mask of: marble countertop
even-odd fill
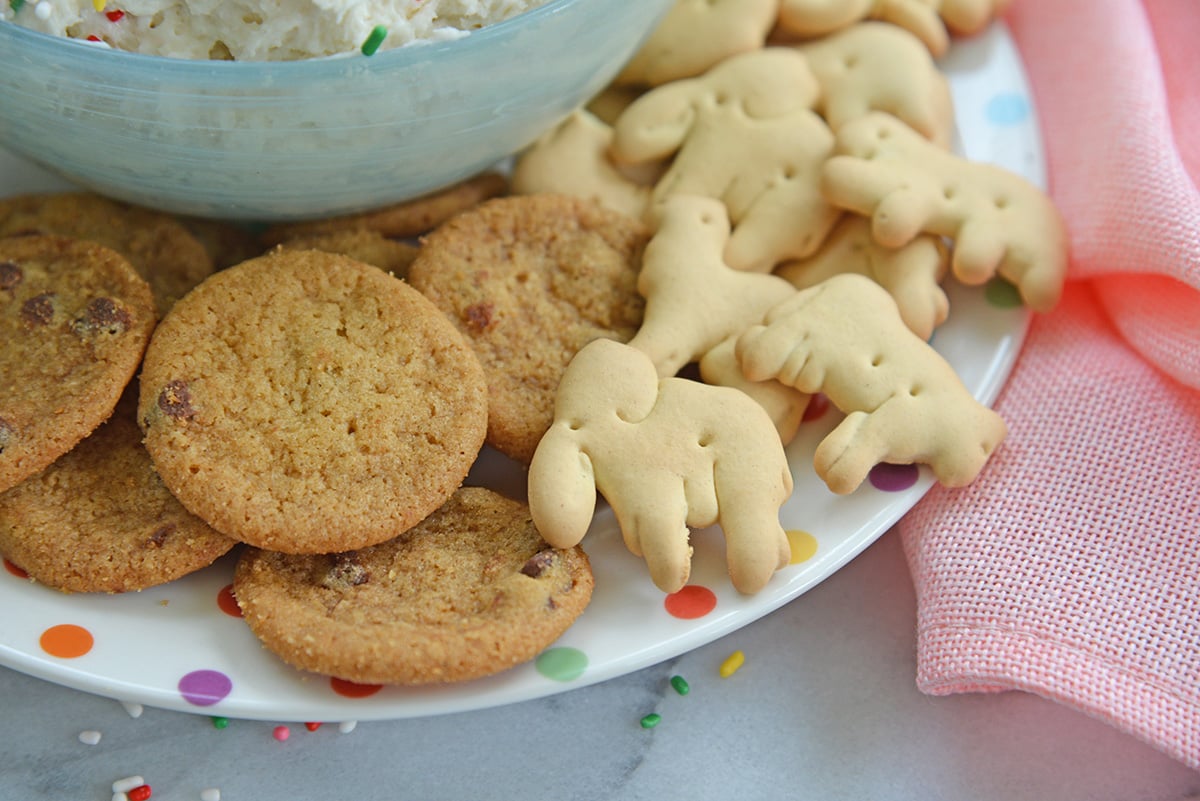
[[[113,781],[138,774],[152,787],[155,801],[196,801],[218,797],[223,801],[414,799],[773,799],[920,799],[924,801],[1177,801],[1200,798],[1200,774],[1111,727],[1055,703],[1019,692],[934,698],[915,688],[915,598],[898,538],[893,531],[814,590],[760,620],[690,653],[629,675],[546,698],[479,711],[350,726],[288,724],[289,738],[276,739],[274,722],[234,720],[219,730],[208,716],[147,708],[135,719],[122,704],[0,668],[0,800],[110,801]],[[746,654],[742,669],[723,679],[718,666],[736,649]],[[681,696],[669,684],[675,674],[687,679],[691,691]],[[643,728],[640,719],[652,712],[662,716],[656,728]],[[100,742],[89,746],[78,738],[83,731],[100,732]]]

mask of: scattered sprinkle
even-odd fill
[[[690,687],[687,681],[682,676],[676,675],[670,678],[670,683],[673,689],[681,696],[686,695],[690,692]]]
[[[345,721],[340,723],[338,727],[340,733],[347,734],[353,731],[357,725],[356,721],[350,720],[352,721]]]
[[[106,0],[93,0],[93,5],[94,9],[98,12],[102,12],[106,5]]]
[[[108,20],[114,23],[119,22],[124,16],[125,12],[121,10],[113,10],[104,13]]]
[[[19,11],[25,4],[25,0],[10,0],[9,4],[11,9],[15,12]]]
[[[228,718],[217,716],[211,718],[213,727],[217,729],[224,729],[229,726],[229,722]]]
[[[200,792],[200,801],[220,801],[221,795],[219,788],[206,788]]]
[[[35,15],[41,20],[47,20],[50,16],[53,10],[51,4],[48,2],[38,2],[34,8]]]
[[[387,28],[382,25],[377,25],[372,30],[363,43],[361,47],[361,51],[364,55],[369,56],[374,55],[388,34]]]
[[[305,727],[308,731],[313,732],[317,731],[322,725],[320,722],[305,722]]]
[[[741,650],[737,650],[728,656],[720,666],[719,673],[722,678],[728,678],[738,671],[743,665],[745,658],[744,654]]]
[[[286,726],[280,725],[273,728],[273,737],[278,741],[283,742],[289,739],[290,735],[290,729]]]
[[[147,784],[143,784],[129,790],[127,794],[129,801],[148,801],[152,795],[152,788]]]
[[[135,775],[114,781],[112,785],[112,792],[124,794],[135,788],[145,784],[144,777]]]
[[[641,727],[647,729],[651,729],[657,726],[661,721],[661,715],[654,713],[650,713],[643,717],[640,722]]]
[[[130,717],[135,719],[139,718],[143,714],[144,708],[140,703],[132,702],[126,702],[122,701],[121,704]]]
[[[79,733],[78,738],[80,742],[86,745],[95,745],[99,743],[101,739],[101,732],[94,730],[86,730]]]

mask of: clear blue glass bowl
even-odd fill
[[[416,197],[476,173],[521,148],[610,82],[671,4],[672,0],[557,0],[453,41],[417,45],[377,53],[288,62],[232,62],[173,59],[122,52],[33,32],[10,23],[0,23],[0,145],[88,188],[112,197],[180,213],[232,219],[274,221],[344,213]]]

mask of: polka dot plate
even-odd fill
[[[229,592],[233,563],[231,556],[198,573],[158,588],[117,596],[68,596],[29,581],[11,564],[0,575],[0,664],[50,681],[124,701],[218,716],[283,721],[335,721],[415,717],[486,707],[560,692],[637,670],[719,638],[798,598],[870,545],[924,494],[934,480],[925,468],[877,468],[868,482],[850,496],[833,496],[811,470],[811,456],[817,442],[837,423],[835,410],[816,411],[788,450],[797,489],[780,514],[793,542],[793,563],[780,571],[765,590],[752,597],[741,596],[728,585],[720,531],[705,530],[694,533],[695,557],[690,585],[666,598],[650,582],[642,562],[626,551],[610,513],[600,510],[585,541],[597,577],[593,602],[575,626],[534,661],[494,677],[453,686],[413,689],[357,685],[295,671],[264,651],[241,620]],[[959,152],[974,160],[995,163],[1044,185],[1044,166],[1034,110],[1019,57],[1005,28],[998,24],[979,37],[957,43],[941,64],[951,80],[956,106]],[[949,284],[952,314],[932,340],[977,398],[992,404],[1010,372],[1030,319],[1006,284],[970,288]],[[59,180],[0,151],[0,193],[61,189]],[[473,477],[481,483],[519,481],[520,472],[497,457],[484,457]]]

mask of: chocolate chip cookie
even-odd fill
[[[157,319],[150,288],[123,256],[99,244],[55,236],[33,235],[0,239],[0,399],[0,492],[39,472],[86,437],[110,415],[137,368]]]
[[[362,683],[414,685],[462,681],[496,673],[533,658],[564,632],[588,606],[594,582],[589,562],[582,549],[550,549],[533,525],[526,505],[482,488],[463,488],[423,522],[391,541],[368,548],[339,554],[299,556],[246,549],[235,570],[234,590],[246,623],[267,648],[295,667]]]
[[[127,592],[160,585],[205,567],[237,544],[186,511],[168,491],[159,478],[143,445],[136,421],[136,396],[129,392],[112,417],[88,437],[41,472],[0,495],[0,552],[39,582],[66,592]]]
[[[409,281],[441,309],[473,345],[487,373],[489,394],[488,444],[512,458],[528,465],[539,440],[551,424],[555,390],[568,362],[583,345],[599,337],[628,342],[641,323],[645,303],[636,289],[641,257],[650,233],[641,222],[605,208],[593,201],[553,193],[495,198],[447,221],[422,240],[421,251],[409,269]]]
[[[169,214],[116,201],[88,192],[23,194],[0,200],[0,236],[37,233],[59,235],[89,240],[108,247],[124,256],[151,286],[159,315],[164,314],[177,299],[214,271],[213,259],[202,243],[180,222]]]
[[[293,553],[320,553],[362,548],[399,535],[441,505],[461,484],[484,441],[487,411],[483,370],[468,344],[432,303],[396,277],[348,257],[323,251],[274,251],[215,274],[177,303],[158,327],[145,355],[138,416],[148,450],[166,484],[187,508],[225,534],[257,547]]]

